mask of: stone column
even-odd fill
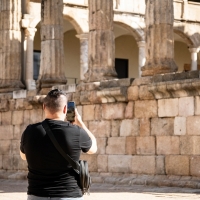
[[[174,40],[173,27],[174,17],[173,0],[146,0],[146,13],[145,17],[146,27],[146,61],[145,65],[142,69],[142,76],[151,76],[157,74],[161,74],[173,72],[177,71],[177,66],[174,61]]]
[[[41,3],[41,42],[41,56],[40,73],[38,81],[37,86],[40,91],[40,93],[44,93],[48,92],[50,88],[55,85],[60,85],[68,83],[64,72],[64,57],[63,34],[63,0],[42,0]]]
[[[113,0],[89,0],[89,54],[89,69],[86,75],[87,81],[91,81],[91,82],[116,78],[117,76],[114,65],[115,61],[115,46],[113,28]]]
[[[84,33],[76,36],[80,39],[80,79],[81,81],[85,80],[85,75],[88,69],[88,33]]]
[[[198,69],[197,64],[198,64],[197,61],[198,57],[196,56],[198,56],[199,48],[189,48],[189,50],[191,53],[191,71],[194,71]]]
[[[145,54],[145,41],[141,41],[137,42],[139,49],[139,65],[138,69],[139,73],[139,77],[141,77],[142,72],[141,69],[145,64],[146,59]]]
[[[21,10],[21,0],[0,0],[0,92],[10,92],[16,90],[18,90],[24,88],[23,84],[21,82],[21,30],[20,23],[22,15]]]
[[[33,28],[28,28],[26,29],[25,30],[26,49],[26,58],[25,78],[26,86],[27,90],[32,90],[36,89],[36,84],[34,79],[33,81],[33,53],[34,47],[33,49],[33,44],[35,33],[37,29]]]

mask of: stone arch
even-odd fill
[[[129,31],[130,31],[131,35],[134,37],[137,42],[142,41],[146,40],[145,39],[145,33],[144,31],[145,25],[144,21],[139,22],[141,23],[136,22],[132,16],[128,16],[116,14],[114,16],[114,23],[115,23],[123,27]]]

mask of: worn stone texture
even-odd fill
[[[186,135],[186,117],[175,117],[174,124],[174,135]]]
[[[157,155],[171,155],[169,154],[173,155],[181,153],[180,152],[179,146],[180,144],[180,140],[178,136],[157,136],[156,139],[156,145],[157,143],[156,151]]]
[[[81,155],[80,159],[83,160],[87,160],[88,161],[89,169],[90,172],[97,172],[98,171],[97,166],[97,155],[95,154],[91,155],[87,154],[81,154]]]
[[[13,126],[11,125],[3,125],[5,126],[0,126],[0,140],[9,140],[13,139]]]
[[[132,159],[131,172],[135,174],[155,174],[155,166],[156,168],[155,156],[133,156]]]
[[[199,168],[200,160],[200,156],[192,156],[190,159],[190,175],[193,176],[200,177],[200,172]]]
[[[95,137],[109,137],[110,135],[111,126],[111,122],[109,121],[90,121],[89,124],[89,130],[93,133]]]
[[[132,156],[130,155],[109,155],[108,158],[108,171],[110,172],[123,173],[127,173],[131,172],[132,158]]]
[[[13,169],[16,170],[27,170],[28,167],[27,162],[27,161],[22,160],[20,156],[21,155],[14,155],[13,158]]]
[[[96,138],[97,142],[98,149],[97,150],[97,154],[105,154],[106,152],[106,150],[107,138]]]
[[[165,173],[165,156],[156,156],[156,168],[155,173],[159,175],[164,175]]]
[[[187,116],[186,124],[187,130],[187,134],[190,135],[200,135],[200,116],[189,116],[188,118]]]
[[[122,122],[120,128],[120,135],[121,137],[126,136],[135,136],[139,135],[139,120],[135,118],[136,119],[128,119],[122,120]]]
[[[155,137],[151,136],[147,137],[136,137],[136,150],[137,154],[142,155],[154,155],[155,153]]]
[[[106,147],[106,154],[114,154],[112,155],[119,154],[125,154],[125,153],[126,137],[110,137],[112,138],[108,138],[108,145]]]
[[[136,154],[136,137],[126,137],[125,153],[125,154],[129,155],[133,155]]]
[[[132,119],[134,116],[134,103],[135,102],[132,101],[128,102],[128,103],[125,110],[125,118],[128,119]]]
[[[1,140],[0,143],[0,155],[10,155],[11,153],[11,140]],[[19,151],[18,152],[19,154]]]
[[[176,98],[174,99],[164,99],[158,100],[158,116],[161,117],[174,117],[178,116],[179,110],[179,106],[178,108],[179,102],[180,101]]]
[[[35,110],[30,110],[30,119],[29,117],[30,121],[30,124],[32,124],[40,122],[43,120],[44,120],[43,117],[43,113],[42,109],[33,109]]]
[[[155,99],[152,93],[149,92],[148,87],[147,85],[142,85],[144,86],[140,86],[139,89],[139,99],[144,100],[150,100]]]
[[[138,118],[148,118],[157,117],[157,101],[155,100],[144,100],[142,101],[136,101],[135,104],[135,117]]]
[[[108,172],[108,155],[98,155],[97,160],[97,164],[98,172]]]
[[[187,176],[191,175],[189,173],[189,158],[188,156],[176,155],[169,155],[165,157],[166,173],[168,175],[174,175]]]
[[[128,92],[128,99],[129,101],[133,101],[138,100],[139,96],[139,90],[138,86],[130,86],[128,89],[127,94]]]
[[[10,111],[6,112],[2,112],[2,119],[1,124],[4,125],[11,125],[12,123],[12,112]]]
[[[150,125],[151,127],[150,119],[146,118],[141,118],[139,124],[140,122],[139,135],[142,136],[149,136],[150,134]]]
[[[118,137],[120,133],[120,131],[121,121],[119,120],[112,120],[111,123],[111,136],[114,137]]]
[[[2,156],[3,164],[3,169],[6,170],[12,170],[14,166],[12,165],[14,164],[13,161],[13,155],[4,155]]]
[[[83,120],[85,121],[94,120],[95,112],[95,105],[84,105],[83,108]]]
[[[13,111],[12,116],[12,124],[15,125],[19,125],[23,124],[24,120],[24,118],[23,114],[24,114],[23,110],[19,111]]]
[[[12,155],[19,155],[20,149],[20,140],[12,140],[11,145],[11,149]]]
[[[102,106],[100,105],[95,105],[95,109],[94,118],[96,120],[101,120],[102,118]]]
[[[194,107],[195,111],[195,115],[200,115],[200,97],[198,96],[196,96],[195,99],[195,106]]]
[[[123,119],[124,117],[126,105],[125,103],[118,103],[114,104],[110,103],[112,104],[103,104],[102,107],[102,115],[103,119],[109,120],[116,119]]]
[[[179,101],[179,116],[185,116],[183,117],[192,116],[194,115],[194,97],[182,97],[184,98],[180,98]]]
[[[162,135],[169,136],[174,134],[174,119],[172,118],[152,118],[151,123],[151,135],[155,135],[156,136]]]

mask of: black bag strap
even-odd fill
[[[68,154],[66,154],[60,146],[53,134],[47,122],[45,120],[42,122],[42,126],[48,135],[55,147],[58,151],[71,165],[75,171],[79,174],[80,168],[80,167],[79,163],[74,161]]]

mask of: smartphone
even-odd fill
[[[71,101],[69,101],[67,107],[67,121],[72,122],[76,121],[75,120],[75,102]]]

